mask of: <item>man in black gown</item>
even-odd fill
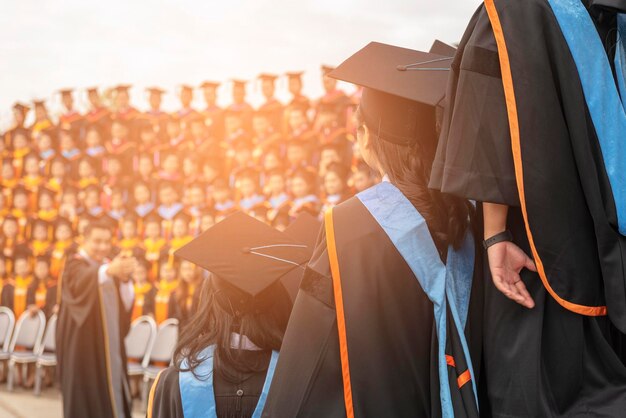
[[[491,246],[487,252],[490,269],[485,269],[485,309],[483,362],[489,397],[482,398],[481,415],[497,417],[624,416],[626,409],[626,355],[623,344],[626,327],[626,238],[617,232],[617,214],[597,138],[581,86],[578,71],[567,44],[547,0],[489,0],[474,14],[454,59],[447,93],[448,103],[430,187],[478,201],[484,212],[484,239],[497,235],[504,240]],[[616,11],[626,12],[626,1],[583,0],[611,62],[616,40]],[[517,154],[512,139],[518,137],[522,152]],[[506,89],[507,74],[511,74],[513,88]],[[517,115],[511,114],[512,104],[517,104]],[[506,228],[512,235],[500,235]]]
[[[129,278],[136,262],[133,258],[119,256],[108,262],[105,257],[110,253],[112,233],[106,224],[97,221],[87,226],[84,235],[84,242],[78,252],[69,258],[66,262],[60,286],[60,308],[56,340],[58,364],[63,400],[64,417],[88,417],[92,418],[131,417],[130,397],[126,372],[126,359],[124,345],[124,337],[128,331],[130,314],[134,295],[132,283]]]

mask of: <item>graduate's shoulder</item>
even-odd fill
[[[74,252],[68,256],[65,262],[65,269],[73,268],[79,266],[88,265],[90,264],[88,260],[81,254],[78,252]]]
[[[548,0],[495,0],[496,10],[497,8],[499,15],[512,13],[515,18],[520,19],[526,19],[534,16],[528,14],[528,12],[535,12],[548,13],[552,14],[552,10]],[[481,12],[486,13],[486,9],[483,3]],[[521,12],[521,14],[515,14]]]
[[[154,381],[154,386],[151,391],[151,399],[149,399],[149,407],[147,415],[148,418],[167,417],[182,417],[182,411],[179,384],[179,372],[174,366],[170,366],[159,373],[157,380]]]

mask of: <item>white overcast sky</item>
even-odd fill
[[[435,38],[451,43],[459,40],[480,0],[223,0],[110,0],[97,2],[81,0],[0,0],[2,5],[0,16],[0,128],[6,128],[11,118],[11,106],[16,100],[29,101],[35,98],[47,99],[53,114],[57,114],[59,98],[52,95],[55,90],[66,87],[108,86],[121,83],[130,83],[136,86],[131,92],[131,99],[138,108],[145,108],[144,86],[160,85],[172,92],[165,98],[165,109],[172,110],[177,105],[173,90],[180,83],[198,84],[205,79],[251,78],[263,71],[280,73],[290,70],[306,70],[304,91],[313,96],[320,94],[319,63],[337,64],[372,40],[415,49],[427,49]],[[85,103],[82,91],[76,102],[82,108]],[[221,90],[224,101],[228,99],[228,87]],[[248,87],[254,103],[255,89]],[[201,108],[201,99],[198,93],[197,104]]]

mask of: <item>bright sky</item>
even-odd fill
[[[372,40],[426,51],[435,38],[451,43],[459,40],[480,0],[226,0],[111,0],[100,2],[80,0],[21,0],[3,4],[0,20],[0,129],[5,129],[11,121],[11,105],[18,100],[47,99],[53,117],[59,114],[59,97],[53,94],[55,90],[66,87],[108,86],[128,82],[136,86],[131,92],[131,102],[142,110],[146,107],[145,86],[159,85],[170,91],[164,98],[165,110],[175,110],[177,103],[174,89],[181,83],[197,85],[204,80],[251,79],[260,72],[283,73],[290,70],[305,70],[305,93],[315,97],[320,95],[319,64],[324,63],[336,65]],[[249,88],[252,104],[258,104],[258,89],[251,84]],[[229,86],[223,86],[220,91],[222,102],[229,102]],[[82,90],[76,98],[77,106],[84,110],[86,99]],[[284,97],[285,84],[279,86],[279,97]],[[197,107],[202,108],[201,96],[196,94]]]

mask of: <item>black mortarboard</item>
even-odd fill
[[[57,91],[62,95],[60,96],[65,96],[72,95],[73,91],[73,89],[69,88],[64,88],[66,89],[61,89]]]
[[[331,72],[328,76],[364,87],[360,103],[360,114],[374,135],[393,143],[404,145],[412,144],[416,142],[429,143],[436,141],[436,107],[444,97],[452,58],[374,42],[372,42],[343,62],[338,68]]]
[[[334,68],[336,67],[324,64],[322,65],[321,66],[321,70],[323,75],[326,75],[336,69]]]
[[[158,87],[149,87],[145,90],[152,94],[163,95],[166,91]]]
[[[125,84],[121,84],[114,87],[114,90],[119,93],[120,92],[128,92],[128,91],[132,86],[133,85]]]
[[[300,80],[304,72],[300,71],[296,71],[292,72],[288,72],[284,74],[290,79],[295,78]]]
[[[303,212],[285,229],[284,233],[301,242],[307,246],[306,250],[308,254],[307,261],[311,259],[321,226],[320,220],[307,212]],[[299,270],[292,270],[284,276],[281,280],[292,301],[294,301],[298,292],[303,273]]]
[[[57,192],[47,187],[43,186],[40,186],[38,190],[38,194],[39,196],[43,195],[47,195],[54,199],[56,197],[57,193]]]
[[[264,80],[275,81],[278,77],[277,75],[273,74],[265,73],[261,73],[258,77],[259,80]]]
[[[162,217],[158,214],[156,210],[153,210],[148,213],[144,218],[144,225],[148,223],[158,223],[160,226],[162,219]]]
[[[23,245],[20,245],[16,247],[13,257],[15,262],[19,259],[25,259],[29,260],[32,256],[32,252],[27,246]]]
[[[35,259],[36,262],[42,262],[50,263],[51,259],[51,256],[48,254],[39,254]]]
[[[191,215],[188,214],[185,210],[181,210],[171,219],[176,220],[181,220],[188,224],[191,222]]]
[[[203,88],[215,88],[219,87],[221,83],[212,81],[205,81],[198,87]]]
[[[13,105],[13,109],[15,109],[19,110],[23,112],[27,112],[30,108],[29,106],[20,102],[17,102]]]
[[[211,272],[230,285],[253,297],[259,294],[276,282],[287,273],[307,261],[309,256],[306,245],[300,243],[289,236],[242,212],[236,212],[203,233],[175,253],[177,257],[188,260]]]
[[[68,219],[64,217],[60,217],[59,215],[54,221],[54,225],[55,229],[60,227],[64,225],[68,226],[71,229],[73,229],[73,225],[71,221]]]
[[[443,56],[449,57],[453,57],[457,50],[456,48],[443,42],[439,40],[435,40],[432,45],[429,51],[431,53]]]

